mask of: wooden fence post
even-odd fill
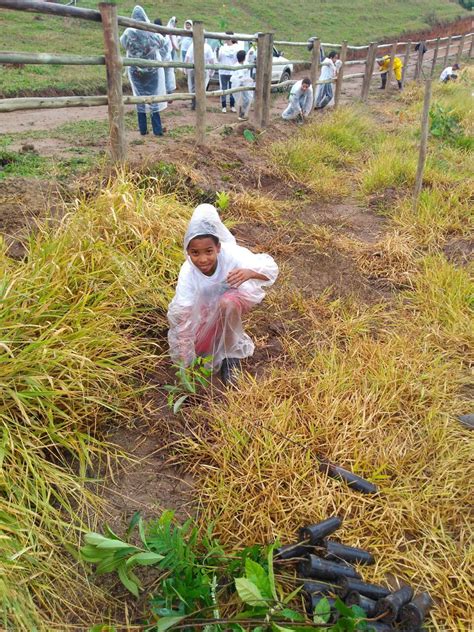
[[[337,108],[339,104],[342,88],[342,84],[347,54],[347,50],[348,44],[347,40],[343,40],[340,55],[340,59],[342,63],[337,76],[334,100],[334,107]]]
[[[389,66],[387,72],[386,87],[387,91],[390,87],[390,84],[392,79],[394,62],[395,56],[396,54],[397,44],[396,42],[391,45],[389,52],[390,58]]]
[[[419,81],[422,75],[422,71],[424,51],[426,47],[426,45],[425,41],[420,41],[419,44],[417,59],[415,71],[415,80]]]
[[[419,154],[415,184],[413,206],[415,213],[417,210],[422,187],[424,169],[426,158],[429,127],[429,114],[432,86],[431,79],[428,79],[425,84],[425,90],[423,108],[421,126],[421,136]]]
[[[264,129],[268,124],[269,120],[271,91],[273,50],[273,33],[259,33],[257,39],[257,52],[256,75],[255,98],[255,107],[254,114],[257,127]]]
[[[374,69],[376,55],[377,49],[377,45],[375,42],[371,42],[369,46],[368,54],[367,56],[365,72],[362,84],[361,100],[365,102],[367,101],[370,88],[371,81]]]
[[[413,42],[409,41],[407,43],[404,59],[402,71],[402,80],[403,84],[404,84],[407,78],[408,68],[409,62],[412,43]]]
[[[313,41],[313,47],[311,53],[311,62],[310,75],[311,83],[314,93],[314,99],[316,99],[316,92],[317,88],[316,81],[318,80],[320,61],[320,39],[316,37]]]
[[[193,44],[195,97],[196,111],[196,140],[197,144],[201,145],[205,144],[206,116],[206,77],[204,47],[204,27],[202,21],[193,21]]]
[[[122,83],[122,73],[123,69],[118,32],[117,11],[117,5],[110,3],[99,3],[99,9],[101,14],[104,40],[105,60],[107,79],[107,86],[110,144],[111,159],[115,163],[124,163],[126,156],[126,145]]]
[[[443,63],[443,68],[447,66],[448,59],[449,55],[450,47],[452,36],[449,36],[446,47],[446,51]]]
[[[469,59],[472,59],[474,56],[474,34],[471,34],[471,43],[469,51]]]
[[[440,37],[436,38],[436,42],[434,50],[432,63],[430,75],[430,78],[432,78],[434,74],[435,68],[437,62],[440,44]]]
[[[459,64],[461,60],[461,57],[463,52],[466,36],[466,34],[463,34],[460,40],[459,46],[456,58],[456,63]]]

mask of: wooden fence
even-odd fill
[[[190,36],[190,31],[165,27],[138,21],[118,15],[116,5],[111,3],[99,3],[99,11],[34,0],[0,0],[0,8],[39,13],[98,22],[102,25],[104,41],[104,56],[60,55],[45,53],[25,53],[0,51],[0,63],[83,65],[102,65],[106,67],[107,83],[107,96],[31,97],[0,99],[0,112],[48,108],[108,105],[111,159],[116,164],[126,160],[126,141],[124,121],[124,105],[196,99],[196,139],[199,144],[205,144],[206,116],[206,101],[208,97],[216,97],[251,90],[255,92],[254,116],[256,126],[263,129],[269,122],[271,89],[291,86],[295,80],[272,84],[272,68],[279,65],[304,64],[309,67],[309,74],[314,86],[330,82],[335,82],[335,107],[339,104],[343,81],[362,78],[361,101],[367,101],[377,54],[389,53],[392,59],[388,72],[387,87],[389,87],[393,72],[393,58],[402,49],[404,58],[404,80],[408,79],[408,69],[414,68],[413,79],[432,78],[437,63],[442,59],[445,66],[450,56],[458,61],[467,48],[469,57],[473,56],[474,40],[473,33],[424,41],[425,46],[434,43],[433,58],[425,61],[421,46],[419,52],[412,51],[412,42],[381,44],[373,42],[366,46],[350,46],[345,40],[342,44],[322,43],[314,37],[311,59],[291,59],[280,63],[273,60],[273,46],[307,47],[308,42],[275,41],[272,33],[230,34],[205,31],[202,22],[194,22],[192,34],[194,49],[194,63],[137,59],[122,57],[119,40],[119,27],[129,27],[165,35]],[[256,70],[255,86],[206,91],[205,70],[233,70],[235,67],[218,64],[206,65],[204,59],[204,39],[234,40],[256,43],[258,53],[256,62],[242,67]],[[175,93],[163,96],[123,96],[122,84],[123,66],[193,69],[195,76],[195,93]],[[342,64],[336,79],[327,82],[318,80],[321,47],[339,50]],[[364,71],[350,74],[346,72],[352,65],[365,66]],[[348,59],[353,50],[358,55],[367,50],[366,59]]]

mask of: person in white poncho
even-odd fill
[[[212,356],[212,365],[215,370],[220,370],[224,382],[231,381],[240,360],[253,355],[254,343],[243,330],[242,315],[264,299],[266,288],[274,283],[278,274],[278,266],[269,254],[256,254],[237,244],[234,237],[222,222],[215,207],[209,204],[202,204],[195,209],[188,226],[184,240],[186,260],[180,271],[175,295],[168,308],[170,355],[174,362],[189,366],[196,356]]]
[[[291,120],[298,119],[302,121],[310,114],[313,107],[313,92],[310,79],[308,77],[298,81],[292,86],[289,97],[289,104],[282,114],[282,118],[286,120]]]
[[[215,54],[210,45],[205,41],[204,48],[204,61],[206,65],[212,64],[216,64],[216,59]],[[195,93],[195,73],[194,69],[186,69],[188,85],[188,89],[190,93]],[[187,51],[185,59],[185,63],[194,63],[194,46],[192,42]],[[213,75],[214,71],[209,69],[205,71],[205,84],[206,90],[212,74]],[[195,96],[192,100],[192,104],[191,108],[194,110],[196,106]]]
[[[338,70],[336,64],[338,55],[335,51],[331,51],[327,57],[321,62],[321,69],[319,81],[326,81],[329,83],[319,84],[315,97],[315,109],[321,109],[327,106],[332,100],[334,95],[333,90],[333,81],[335,80]]]

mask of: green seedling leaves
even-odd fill
[[[326,598],[322,598],[316,606],[314,610],[313,616],[313,620],[315,624],[325,624],[329,621],[331,614],[331,607],[329,602]]]
[[[246,578],[235,578],[235,584],[237,592],[241,600],[248,605],[257,607],[266,606],[267,604],[264,597],[259,589],[253,582]]]
[[[164,632],[173,626],[176,625],[186,618],[186,616],[171,616],[167,617],[163,617],[158,620],[156,628],[157,632]]]
[[[247,558],[245,562],[245,568],[246,578],[252,582],[258,589],[263,597],[269,600],[273,598],[269,577],[265,570],[261,565],[249,558]]]
[[[253,143],[256,142],[256,137],[254,133],[250,130],[249,129],[246,129],[243,131],[243,135],[245,139],[249,142]]]
[[[287,608],[282,609],[278,614],[282,617],[289,620],[297,622],[301,622],[305,621],[305,617],[301,613],[294,610]]]

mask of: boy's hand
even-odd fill
[[[234,287],[238,287],[246,281],[255,277],[255,272],[249,269],[240,269],[235,269],[228,273],[227,280],[230,286]]]

